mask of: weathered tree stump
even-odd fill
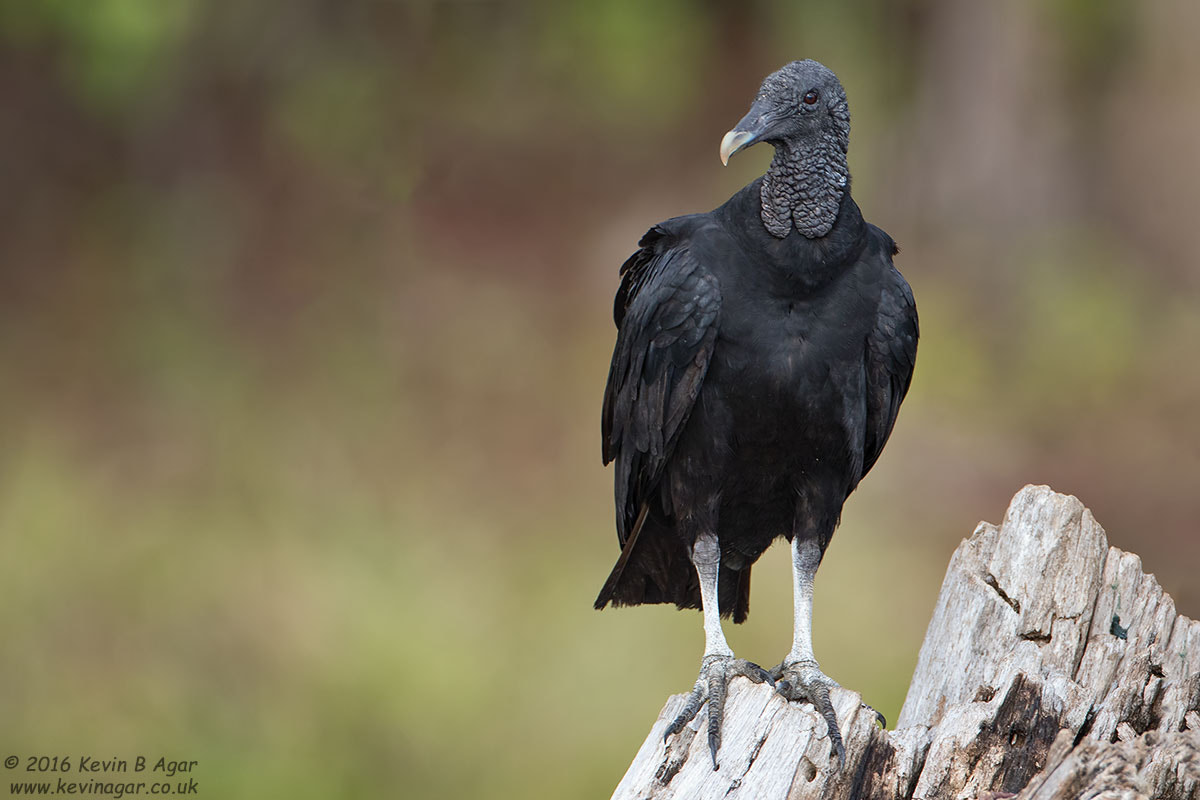
[[[787,703],[768,686],[736,679],[727,702],[719,771],[713,771],[707,748],[703,712],[681,733],[664,744],[663,733],[686,699],[682,694],[671,697],[612,797],[645,800],[665,798],[990,798],[1017,795],[1020,800],[1044,800],[1086,797],[1140,797],[1200,800],[1200,623],[1180,616],[1153,576],[1143,574],[1139,557],[1108,546],[1105,532],[1076,498],[1028,485],[1015,496],[1000,527],[982,522],[951,560],[896,730],[882,731],[854,691],[834,690],[833,700],[847,751],[845,767],[838,769],[823,720],[809,704]]]

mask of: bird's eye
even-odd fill
[[[811,105],[816,103],[819,97],[817,90],[810,90],[805,93],[802,99],[805,104]]]

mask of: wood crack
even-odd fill
[[[1021,610],[1020,602],[1015,598],[1009,596],[999,585],[998,581],[994,575],[989,571],[983,581],[994,590],[999,597],[1017,613],[1019,614]]]

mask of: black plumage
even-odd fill
[[[697,513],[696,502],[718,500],[717,534],[722,547],[722,587],[748,587],[750,566],[776,537],[799,533],[828,543],[846,497],[875,462],[890,433],[913,370],[917,332],[912,292],[890,261],[896,248],[888,234],[864,222],[852,198],[845,196],[837,224],[825,239],[772,239],[759,222],[757,180],[714,212],[677,218],[655,227],[640,242],[641,249],[625,264],[615,312],[619,333],[603,405],[604,460],[616,463],[615,487],[619,541],[624,548],[644,507],[647,511],[638,544],[598,601],[628,605],[663,602],[699,609],[697,578],[686,551],[688,526],[678,524],[679,516]],[[747,617],[747,594],[722,594],[721,611],[740,623]]]
[[[652,227],[623,267],[613,310],[618,333],[603,403],[603,461],[615,463],[616,522],[621,552],[595,606],[673,603],[682,608],[702,607],[702,538],[715,536],[719,555],[715,591],[720,613],[741,622],[748,614],[751,565],[780,536],[815,550],[814,572],[837,524],[846,498],[875,463],[890,434],[912,376],[919,334],[912,290],[891,262],[898,249],[888,234],[865,221],[851,195],[845,159],[850,122],[844,93],[834,74],[814,61],[790,64],[766,79],[749,114],[726,136],[721,157],[759,140],[774,144],[777,153],[769,171],[712,212],[675,218]],[[704,667],[697,685],[697,709],[716,679]],[[733,656],[711,633],[705,661]],[[838,748],[840,743],[831,710],[825,715]],[[719,731],[710,739],[715,763]],[[798,643],[792,654],[811,652]]]

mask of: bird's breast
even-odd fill
[[[793,418],[819,399],[828,374],[828,367],[814,347],[811,335],[804,325],[786,317],[763,315],[742,330],[724,331],[714,354],[715,381],[735,415],[742,420],[762,418],[774,425],[781,419]]]

